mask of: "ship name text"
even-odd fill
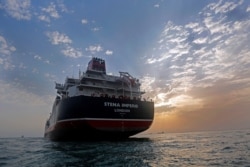
[[[104,106],[107,107],[115,107],[130,108],[138,108],[138,104],[124,103],[110,102],[104,102]]]

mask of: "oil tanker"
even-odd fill
[[[138,79],[135,78],[127,72],[119,72],[120,76],[117,76],[106,74],[106,69],[105,60],[99,58],[93,57],[88,64],[86,72],[79,72],[79,78],[67,77],[64,84],[55,83],[55,89],[58,91],[52,108],[52,112],[46,122],[44,136],[54,141],[67,140],[90,140],[94,139],[98,140],[111,139],[124,139],[144,131],[150,127],[154,118],[154,101],[142,98],[142,96],[145,92],[140,90],[141,85]]]

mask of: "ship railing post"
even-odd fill
[[[132,89],[131,82],[129,83],[130,91],[130,99],[132,99]]]

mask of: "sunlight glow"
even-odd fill
[[[159,100],[155,102],[155,107],[169,106],[174,107],[180,107],[184,106],[199,105],[199,107],[202,103],[202,100],[200,99],[196,99],[191,96],[183,94],[173,97],[169,99],[165,99],[165,94],[163,93],[161,93],[157,95],[158,99]]]

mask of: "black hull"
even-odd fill
[[[109,139],[123,139],[141,132],[147,130],[152,123],[154,115],[154,106],[153,102],[134,100],[110,98],[98,97],[81,96],[77,96],[55,102],[52,114],[46,125],[45,130],[45,137],[46,137],[52,140],[81,140],[94,139],[98,140]]]

